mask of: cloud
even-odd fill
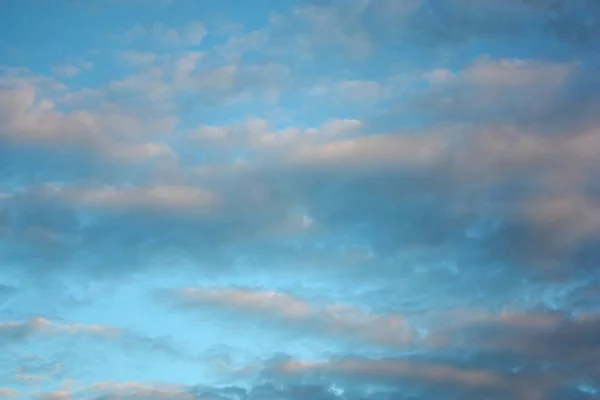
[[[360,120],[352,119],[339,119],[339,118],[324,122],[321,127],[321,131],[326,134],[335,135],[342,135],[355,132],[361,128],[362,124]]]
[[[178,86],[185,85],[188,81],[192,72],[196,69],[198,62],[202,60],[206,55],[206,53],[200,52],[189,52],[179,57],[176,63],[174,77],[174,84]]]
[[[259,52],[264,50],[265,46],[269,39],[270,31],[262,29],[264,30],[257,30],[230,36],[224,44],[218,45],[214,48],[217,54],[227,60],[239,60],[247,52],[253,52],[251,51]]]
[[[380,91],[379,83],[371,81],[354,81],[350,80],[348,81],[342,81],[337,84],[337,88],[339,92],[339,96],[343,99],[350,99],[356,101],[368,102],[371,101],[377,101],[379,97]]]
[[[360,21],[361,5],[358,3],[349,5],[345,10],[340,7],[315,6],[307,5],[298,7],[294,10],[293,14],[297,21],[308,23],[309,29],[302,33],[298,34],[298,41],[304,45],[308,51],[316,52],[321,47],[338,46],[347,51],[350,56],[359,59],[368,56],[371,50],[371,43]]]
[[[72,397],[70,393],[65,391],[56,391],[52,392],[42,393],[37,396],[36,399],[41,400],[72,400]]]
[[[48,32],[36,41],[5,39],[23,55],[4,60],[22,65],[0,67],[0,343],[0,380],[19,390],[17,398],[121,399],[160,398],[239,400],[289,399],[342,400],[411,398],[561,400],[598,396],[597,283],[600,236],[600,161],[600,81],[596,70],[598,6],[590,0],[356,0],[308,0],[232,9],[222,2],[165,1],[139,2],[68,1],[63,9],[11,7],[5,19],[15,29],[26,20]],[[49,30],[59,12],[63,29]],[[156,376],[176,384],[152,383]],[[171,304],[168,315],[155,308]],[[80,384],[57,384],[67,378]]]
[[[87,354],[87,357],[104,357],[111,354],[111,348],[115,349],[120,356],[129,357],[133,359],[163,357],[171,362],[186,362],[198,363],[200,359],[197,354],[183,349],[167,337],[154,337],[131,330],[109,325],[98,324],[68,323],[50,320],[43,317],[32,317],[25,321],[8,321],[0,322],[0,341],[10,353],[22,347],[36,348],[41,345],[45,350],[39,354],[48,354],[49,359],[41,356],[33,358],[22,357],[16,361],[2,361],[5,366],[14,365],[14,373],[9,377],[14,382],[33,384],[37,387],[43,387],[58,379],[73,373],[72,368],[78,354]],[[100,346],[101,352],[93,356],[98,346]]]
[[[35,335],[89,335],[103,337],[114,337],[120,334],[119,330],[112,327],[100,325],[68,324],[54,323],[42,317],[34,317],[25,322],[4,322],[0,323],[0,337],[9,340],[24,340]]]
[[[159,45],[168,46],[196,46],[200,44],[206,35],[207,31],[201,22],[195,21],[188,24],[180,29],[168,27],[161,23],[155,22],[149,26],[145,26],[141,24],[136,24],[124,33],[123,37],[128,42],[134,43],[140,41],[153,41]]]
[[[572,368],[571,374],[585,374],[584,371],[594,369],[597,363],[597,355],[600,350],[600,343],[593,334],[600,324],[600,320],[596,314],[584,314],[573,316],[558,312],[550,313],[518,312],[497,315],[490,315],[465,321],[455,328],[454,335],[467,335],[466,347],[472,346],[487,351],[495,353],[513,354],[516,358],[527,359],[534,359],[540,362],[568,365]]]
[[[6,149],[13,146],[17,148],[30,148],[43,147],[65,151],[73,149],[86,151],[96,158],[119,162],[134,162],[157,158],[170,158],[174,155],[165,144],[146,141],[135,136],[152,134],[157,131],[172,130],[174,125],[173,118],[164,114],[154,117],[136,115],[135,109],[105,102],[97,104],[92,108],[77,107],[68,111],[62,111],[61,99],[47,93],[41,85],[30,80],[11,79],[7,86],[0,89],[0,107],[2,138],[6,143]],[[128,90],[130,86],[117,82],[111,87],[115,90]],[[147,94],[155,89],[148,87]],[[74,94],[69,94],[68,100],[73,98]],[[77,105],[76,101],[69,106]]]
[[[545,379],[540,379],[527,389],[517,377],[513,378],[489,371],[468,370],[447,366],[415,362],[409,370],[402,366],[403,362],[399,360],[347,360],[321,364],[320,371],[327,379],[312,379],[299,371],[279,374],[279,379],[267,379],[248,386],[201,386],[193,387],[159,384],[144,384],[135,382],[109,383],[101,383],[93,385],[83,391],[91,399],[130,399],[142,397],[150,399],[185,399],[206,400],[210,399],[229,400],[257,400],[269,398],[333,400],[337,399],[350,400],[361,398],[373,398],[388,400],[407,397],[414,398],[421,398],[440,394],[448,398],[459,398],[471,395],[486,395],[491,399],[501,398],[507,395],[517,399],[561,398],[556,396],[564,395],[577,396],[573,393],[554,392],[546,390],[558,385]],[[295,381],[294,376],[305,375],[305,382]],[[520,385],[513,387],[502,386],[516,383]],[[396,375],[401,376],[400,380],[392,380]],[[79,399],[78,393],[74,393],[73,398]],[[489,387],[501,388],[497,392]],[[425,386],[431,380],[432,386]],[[539,397],[547,395],[551,397]]]
[[[217,46],[216,50],[219,55],[231,60],[239,60],[247,54],[258,54],[265,55],[272,59],[280,59],[285,58],[303,62],[313,60],[317,57],[329,59],[333,57],[342,57],[351,61],[364,60],[371,54],[375,45],[369,34],[368,25],[364,19],[365,5],[369,2],[355,2],[351,4],[311,4],[311,1],[297,4],[290,12],[272,13],[267,27],[234,34],[222,45]]]
[[[508,40],[518,37],[530,37],[539,32],[549,41],[556,45],[560,44],[568,54],[580,55],[593,48],[598,42],[594,40],[597,29],[597,6],[593,1],[585,0],[573,2],[559,1],[529,1],[517,0],[500,3],[492,1],[468,0],[460,0],[444,3],[426,0],[408,17],[402,27],[408,36],[419,43],[434,46],[455,46],[473,39],[480,40]],[[590,17],[585,25],[581,23],[581,12],[589,14]]]
[[[435,161],[442,154],[444,144],[441,138],[426,138],[422,136],[382,135],[373,135],[354,139],[332,141],[328,143],[300,148],[292,152],[290,159],[291,163],[308,167],[321,166],[328,166],[335,169],[340,167],[366,169],[379,166],[408,165],[426,165]]]
[[[175,292],[175,298],[177,303],[187,308],[208,308],[215,307],[233,311],[238,314],[267,320],[273,318],[290,326],[322,334],[339,335],[365,341],[372,344],[386,346],[399,346],[411,343],[414,334],[400,315],[382,315],[372,314],[365,310],[351,306],[339,305],[318,306],[284,293],[272,292],[264,292],[248,289],[227,289],[195,288],[182,288]]]
[[[123,51],[119,52],[119,58],[124,62],[130,65],[135,66],[140,66],[152,64],[157,58],[157,54],[152,52],[142,52],[134,50]]]
[[[194,45],[199,45],[207,33],[207,31],[203,24],[199,22],[191,22],[184,30],[183,35],[183,39],[187,44]]]
[[[147,385],[135,382],[115,383],[107,382],[95,383],[91,388],[91,391],[97,393],[97,398],[108,399],[133,398],[160,399],[194,399],[193,394],[184,389],[187,388],[177,385]]]
[[[322,372],[332,377],[336,375],[340,376],[348,382],[357,382],[365,384],[387,384],[392,388],[400,386],[404,383],[417,390],[420,395],[450,392],[452,396],[491,396],[491,398],[500,398],[500,396],[512,396],[519,399],[542,399],[558,384],[550,377],[529,377],[499,373],[491,370],[475,369],[416,360],[402,359],[347,359],[319,362],[289,361],[274,365],[273,370],[284,375],[307,375]]]
[[[519,121],[525,119],[531,120],[545,114],[556,102],[570,79],[577,72],[577,65],[570,63],[554,63],[532,60],[510,59],[493,59],[484,56],[474,61],[456,73],[442,70],[434,70],[428,73],[430,84],[427,89],[416,95],[414,100],[407,105],[401,106],[400,110],[419,114],[436,120],[436,123],[471,122]]]
[[[86,398],[89,399],[102,400],[147,399],[162,399],[201,400],[205,397],[198,397],[192,392],[193,388],[182,385],[162,383],[151,383],[129,382],[97,382],[91,385],[83,387],[70,391],[64,391],[42,392],[37,394],[36,399],[43,400],[66,400]]]
[[[218,199],[216,195],[198,188],[170,186],[155,186],[147,188],[111,188],[107,187],[83,189],[79,190],[62,189],[58,187],[48,187],[48,195],[62,198],[66,201],[86,208],[115,209],[121,210],[134,209],[169,209],[177,211],[210,209],[218,204]]]
[[[13,378],[13,381],[21,383],[32,384],[38,384],[46,379],[44,378],[46,377],[35,375],[16,374]]]
[[[362,121],[355,119],[346,119],[336,118],[325,121],[319,127],[304,129],[297,126],[290,126],[274,131],[266,119],[255,117],[250,117],[236,124],[223,126],[203,125],[187,132],[189,138],[197,145],[209,147],[214,151],[225,150],[230,150],[234,148],[250,148],[262,151],[258,158],[268,156],[268,152],[275,149],[279,152],[283,148],[287,153],[293,147],[299,147],[326,143],[336,138],[354,136],[360,133],[363,127]]]
[[[285,63],[272,62],[261,64],[228,64],[194,70],[194,66],[199,58],[195,57],[191,59],[181,58],[179,66],[176,83],[177,87],[181,92],[194,94],[189,104],[196,106],[213,106],[217,104],[229,104],[259,99],[263,100],[268,104],[277,104],[279,97],[278,92],[289,82],[290,69]]]
[[[483,57],[473,63],[460,73],[460,76],[466,83],[478,85],[503,86],[517,86],[522,88],[523,86],[552,85],[560,86],[572,71],[575,66],[567,64],[553,64],[536,61],[513,59],[505,59],[491,60],[487,57]]]
[[[431,222],[449,220],[456,224],[430,232],[431,225],[423,224],[421,230],[412,231],[411,241],[428,241],[447,234],[445,241],[453,241],[452,235],[470,229],[469,225],[479,223],[473,209],[461,208],[460,203],[466,194],[477,196],[514,179],[529,177],[532,183],[573,185],[575,177],[585,177],[585,173],[593,164],[593,146],[596,136],[593,130],[571,135],[567,142],[558,135],[546,136],[532,129],[526,135],[522,126],[457,126],[449,129],[371,135],[348,138],[331,135],[330,139],[315,135],[315,131],[292,127],[273,132],[265,119],[255,118],[236,126],[203,126],[192,134],[205,146],[221,147],[225,149],[249,147],[260,150],[247,164],[250,168],[230,168],[229,182],[247,180],[249,171],[261,171],[274,163],[282,167],[280,171],[300,178],[293,191],[280,192],[280,202],[298,195],[312,212],[312,216],[326,226],[332,223],[327,204],[319,203],[318,180],[360,170],[366,175],[382,170],[397,177],[393,186],[387,179],[371,179],[371,187],[378,185],[392,195],[390,201],[407,201],[411,194],[420,193],[429,196],[443,196],[445,202],[430,216]],[[526,247],[545,237],[551,231],[542,228],[558,218],[549,214],[542,218],[528,209],[536,209],[534,198],[527,202],[487,204],[488,209],[493,209],[498,219],[507,221],[507,230],[497,229],[486,233],[492,242],[491,248],[504,253],[507,245],[512,247],[512,254],[533,255]],[[355,223],[360,209],[368,203],[376,209],[386,201],[362,192],[363,178],[354,177],[338,188],[346,197],[362,198],[363,205],[350,203],[346,205],[347,219],[337,217],[332,229]],[[154,143],[106,149],[107,155],[123,160],[141,160],[153,155],[170,155],[171,150]],[[489,85],[493,80],[476,77],[490,72],[469,72],[475,70],[518,69],[527,64],[506,62],[492,63],[483,60],[486,67],[470,65],[462,75],[468,84]],[[230,202],[237,210],[228,228],[229,233],[247,229],[257,231],[263,222],[256,220],[251,228],[245,225],[250,218],[250,209]],[[351,133],[359,120],[334,120],[323,123],[320,129],[322,133],[348,130],[347,135],[356,135],[365,129],[361,120],[361,131]],[[140,195],[159,201],[146,187],[115,191],[114,196],[122,200]],[[595,234],[595,228],[581,228],[582,234],[577,233],[577,222],[573,218],[573,225],[558,224],[580,242]],[[393,238],[404,234],[391,226],[393,218],[380,219],[373,213],[368,224],[379,224],[380,232],[388,225]],[[518,241],[509,237],[511,220],[526,225],[527,229]],[[269,173],[262,177],[267,192],[277,191],[277,177]],[[216,192],[225,197],[231,192],[221,184],[214,183]],[[280,217],[276,206],[267,212],[271,221]],[[373,234],[370,245],[381,248],[378,234]],[[563,247],[563,252],[572,249],[557,242],[545,250]],[[424,203],[413,207],[421,212],[434,204]],[[18,114],[19,101],[14,101],[8,108]],[[563,71],[558,75],[549,72],[552,77],[564,74],[562,67],[550,67],[548,71]],[[511,85],[509,78],[497,78],[501,86]],[[195,169],[199,171],[217,170],[208,164]],[[191,193],[199,189],[192,184],[185,193]],[[318,170],[322,178],[307,175]],[[544,257],[557,253],[548,250]],[[411,174],[416,177],[408,187]],[[97,191],[110,197],[109,191]],[[524,83],[530,80],[519,74]],[[549,179],[563,175],[563,179]]]
[[[218,209],[220,205],[218,195],[200,188],[180,186],[118,187],[67,187],[59,185],[47,185],[45,186],[17,192],[3,199],[2,205],[12,210],[8,215],[13,222],[20,221],[13,229],[6,232],[9,239],[13,234],[15,239],[22,235],[29,236],[30,240],[37,236],[38,240],[44,238],[55,245],[62,243],[68,247],[77,243],[93,231],[92,227],[96,218],[103,215],[109,220],[115,217],[114,224],[125,215],[158,215],[162,218],[170,219],[177,215],[190,219],[197,218],[202,221],[210,217],[210,212]],[[27,203],[30,210],[38,209],[43,213],[49,213],[47,219],[30,219],[27,212],[18,205]],[[51,217],[50,214],[63,215],[61,220]],[[88,221],[88,225],[83,224],[84,219]],[[98,223],[107,223],[99,219]]]
[[[62,77],[69,78],[76,76],[80,73],[81,73],[81,69],[74,65],[70,64],[66,65],[62,65],[53,67],[53,72],[57,75]]]
[[[290,216],[285,201],[301,197],[305,207],[311,210],[311,216],[332,231],[357,223],[363,206],[379,208],[387,202],[405,201],[419,214],[439,203],[411,203],[410,196],[441,196],[445,201],[424,220],[431,221],[409,235],[394,225],[397,217],[370,215],[367,226],[378,226],[381,233],[389,225],[390,237],[406,237],[411,242],[428,244],[432,240],[453,241],[458,232],[464,232],[479,223],[476,208],[461,205],[465,195],[484,196],[486,191],[498,188],[514,179],[528,179],[531,184],[542,184],[551,190],[580,190],[574,177],[585,178],[585,174],[593,165],[593,146],[596,136],[593,130],[571,135],[567,141],[559,135],[545,135],[532,129],[525,134],[520,126],[458,126],[437,130],[361,135],[365,128],[355,120],[334,119],[323,124],[320,129],[325,135],[316,134],[319,130],[291,127],[273,132],[265,119],[255,118],[233,126],[203,126],[189,133],[203,145],[222,150],[226,161],[232,149],[252,148],[258,151],[251,158],[235,167],[220,169],[229,173],[226,180],[217,183],[217,176],[205,172],[219,170],[218,165],[205,165],[196,167],[197,177],[210,184],[208,189],[201,184],[177,185],[165,185],[163,196],[150,186],[99,189],[93,188],[71,193],[79,200],[78,206],[96,207],[101,198],[105,206],[111,202],[124,212],[135,204],[156,210],[158,203],[182,204],[183,198],[200,199],[198,194],[207,189],[220,199],[229,199],[217,219],[229,214],[228,234],[257,232]],[[521,201],[516,200],[482,204],[483,209],[493,210],[497,219],[506,221],[506,225],[493,228],[483,235],[491,244],[490,250],[504,252],[507,245],[512,248],[512,255],[535,256],[527,248],[554,231],[543,228],[558,220],[558,215],[548,214],[543,218],[534,198]],[[345,213],[332,219],[318,182],[351,173],[359,170],[363,175],[347,179],[335,189],[339,194],[364,203],[347,203]],[[263,214],[268,220],[253,219],[251,209],[235,201],[229,195],[254,197],[258,187],[277,196],[265,198],[271,206]],[[591,219],[584,220],[592,228],[586,228],[573,216],[572,224],[558,224],[564,233],[573,237],[579,243],[592,237],[596,231]],[[156,144],[131,146],[120,158],[135,160],[150,155],[168,155],[171,151]],[[262,172],[270,169],[270,165],[278,165],[280,172],[296,177],[295,188],[279,189],[278,176]],[[577,243],[545,241],[550,245],[546,249],[538,247],[541,258],[557,254],[554,249],[565,255],[572,247],[563,245]],[[387,191],[389,200],[379,199],[362,189],[366,184]],[[525,224],[519,240],[511,239],[511,222]],[[380,233],[373,232],[369,244],[381,250]],[[377,179],[374,175],[377,171],[395,176],[394,185],[386,178]],[[210,201],[190,200],[186,204],[215,204]],[[444,229],[431,227],[443,225],[441,221],[453,221]],[[119,153],[116,148],[108,153],[115,158]],[[409,230],[411,218],[403,222]],[[330,134],[335,130],[348,133]],[[239,185],[244,180],[249,185]]]
[[[0,398],[5,399],[15,398],[19,396],[19,392],[17,390],[8,388],[0,388]]]

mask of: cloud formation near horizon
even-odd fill
[[[600,158],[600,7],[595,0],[313,0],[269,2],[167,0],[131,1],[62,0],[52,3],[6,0],[0,18],[0,345],[0,399],[134,399],[287,400],[430,399],[582,399],[600,396],[599,364]]]

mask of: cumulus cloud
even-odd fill
[[[2,117],[2,136],[15,144],[58,146],[59,148],[82,147],[87,151],[106,157],[125,161],[145,159],[158,155],[169,156],[170,152],[165,144],[151,143],[129,143],[116,139],[113,135],[121,138],[139,134],[144,129],[144,123],[138,118],[132,115],[128,115],[127,111],[114,105],[106,104],[98,109],[90,111],[81,109],[70,112],[64,112],[57,109],[55,101],[51,98],[46,98],[41,90],[32,84],[15,82],[0,92],[0,113]],[[157,124],[160,130],[161,120],[151,120],[149,124]]]

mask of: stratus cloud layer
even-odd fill
[[[0,398],[65,399],[345,399],[567,399],[596,398],[600,392],[598,278],[600,231],[600,152],[599,7],[597,1],[390,0],[273,2],[195,1],[60,1],[54,4],[10,1],[0,17],[0,344]]]

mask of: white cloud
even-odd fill
[[[198,101],[205,101],[212,105],[216,101],[221,103],[232,104],[236,102],[245,102],[260,99],[266,103],[277,103],[282,89],[287,82],[290,74],[290,68],[286,64],[278,63],[269,63],[253,65],[240,63],[223,65],[211,68],[197,68],[192,70],[196,60],[187,58],[181,60],[176,76],[175,84],[178,91],[197,94]]]
[[[157,22],[153,23],[150,27],[146,27],[138,23],[124,33],[124,37],[127,42],[134,42],[140,40],[151,40],[163,45],[170,46],[177,46],[181,45],[188,46],[195,46],[200,45],[207,33],[206,29],[202,23],[196,21],[179,28],[168,27],[161,23]]]
[[[144,208],[180,211],[204,212],[213,209],[219,202],[218,196],[214,193],[200,188],[183,186],[168,186],[160,185],[144,187],[114,187],[108,186],[97,188],[87,188],[65,187],[54,185],[48,185],[41,189],[43,194],[81,207],[111,209],[135,209]]]
[[[348,80],[337,83],[337,88],[340,98],[344,100],[352,100],[362,102],[370,102],[379,100],[380,94],[380,83],[374,81]]]
[[[155,399],[192,400],[197,397],[190,392],[190,388],[182,385],[168,384],[145,384],[137,382],[101,382],[91,385],[90,391],[97,394],[101,398],[108,398],[112,399],[127,398],[140,398],[152,400]]]
[[[290,126],[277,130],[272,130],[266,118],[249,117],[240,124],[221,126],[201,126],[188,132],[191,138],[199,141],[205,146],[236,147],[244,147],[268,151],[268,149],[289,152],[293,146],[305,146],[311,144],[320,144],[332,140],[336,137],[357,133],[362,129],[362,122],[358,120],[337,118],[325,121],[319,128],[302,129],[295,126]]]
[[[134,66],[142,66],[149,65],[155,62],[157,58],[157,54],[153,52],[144,52],[133,50],[128,50],[124,51],[120,51],[118,54],[119,59],[125,63]]]
[[[249,290],[235,289],[184,288],[179,293],[182,300],[187,304],[225,305],[245,311],[252,312],[272,313],[282,317],[294,320],[303,320],[309,318],[312,311],[309,305],[302,301],[285,294],[276,292],[261,292]]]
[[[90,385],[77,388],[77,390],[65,390],[39,393],[35,398],[39,400],[69,400],[83,396],[90,399],[122,399],[175,400],[192,400],[198,398],[192,392],[192,388],[184,385],[160,383],[144,383],[132,381],[130,382],[98,382]]]
[[[130,40],[135,40],[144,37],[147,33],[147,31],[140,23],[136,24],[131,28],[126,31],[124,35],[127,40],[132,41]]]
[[[555,235],[549,235],[553,240],[553,246],[567,250],[577,243],[586,238],[600,235],[600,206],[593,200],[580,193],[571,193],[563,196],[546,196],[533,199],[524,203],[521,209],[522,217],[534,222],[536,226],[548,232],[555,232]]]
[[[19,396],[19,391],[15,390],[17,389],[5,388],[0,388],[0,399],[8,399],[15,398]]]
[[[137,94],[142,91],[144,95],[143,101],[150,102],[155,106],[155,113],[149,115],[140,105],[137,111],[134,104],[121,106],[103,101],[103,95],[107,91],[85,89],[80,92],[68,93],[66,95],[49,97],[38,87],[30,83],[19,83],[0,90],[0,123],[3,130],[3,135],[18,143],[37,143],[52,144],[58,147],[76,145],[101,157],[116,161],[137,161],[150,158],[160,158],[171,160],[175,157],[167,145],[148,141],[143,137],[172,131],[177,123],[177,119],[169,115],[170,88],[150,71],[148,73],[135,75],[124,80],[111,82],[107,90],[115,93],[126,92]],[[74,111],[66,112],[61,111],[60,106],[66,104],[72,107]]]
[[[86,70],[90,70],[94,68],[95,63],[90,61],[84,61],[80,63],[81,68]]]
[[[481,57],[476,61],[460,73],[459,77],[466,83],[489,86],[498,85],[519,87],[531,85],[546,85],[559,86],[563,84],[565,78],[573,71],[576,66],[575,64],[557,64],[531,60],[509,59],[491,59],[488,57]]]
[[[174,78],[174,85],[178,87],[182,87],[188,84],[191,73],[196,69],[198,62],[204,58],[206,54],[202,52],[190,52],[183,55],[177,60],[175,68]]]
[[[183,39],[186,44],[193,45],[200,45],[207,32],[207,31],[203,24],[199,22],[192,22],[187,26],[183,29],[182,34]]]
[[[70,78],[74,77],[81,73],[81,69],[80,68],[76,66],[71,64],[66,64],[68,65],[61,65],[53,67],[53,73],[61,77]]]
[[[347,55],[353,58],[364,59],[371,53],[372,45],[362,21],[364,6],[363,2],[354,2],[343,7],[327,6],[301,6],[294,9],[292,16],[284,17],[279,23],[279,30],[287,24],[307,22],[310,28],[296,34],[296,40],[303,44],[304,50],[313,55],[320,48],[330,46],[340,46],[345,50]]]
[[[228,127],[216,126],[202,126],[193,132],[192,135],[193,137],[203,141],[223,141],[227,139],[229,135],[229,131]]]
[[[352,119],[341,119],[333,119],[326,122],[321,126],[321,132],[328,135],[343,135],[349,133],[355,133],[360,129],[362,125],[360,120]]]
[[[314,85],[309,91],[308,94],[312,96],[323,96],[329,94],[330,90],[328,86],[326,85],[320,84],[316,84],[318,85]]]
[[[284,293],[259,291],[248,289],[216,289],[196,287],[182,289],[176,292],[181,303],[188,306],[205,307],[213,306],[226,308],[240,313],[259,318],[271,318],[282,319],[288,323],[301,329],[313,330],[321,334],[337,335],[362,340],[374,344],[386,346],[395,346],[409,344],[414,338],[414,334],[403,318],[398,315],[383,315],[373,314],[357,307],[341,305],[318,306]]]
[[[307,166],[323,166],[353,168],[367,168],[381,166],[427,166],[437,162],[444,155],[445,147],[445,141],[441,137],[433,136],[424,136],[400,134],[390,134],[388,135],[375,135],[353,139],[337,140],[321,144],[311,144],[294,149],[286,158],[293,164]]]
[[[66,391],[53,391],[51,392],[40,393],[36,396],[36,400],[72,400],[72,397],[73,398],[71,393]]]
[[[220,57],[230,60],[239,60],[243,54],[247,52],[264,50],[264,46],[268,43],[269,37],[269,31],[265,29],[252,31],[247,33],[234,35],[229,38],[225,44],[215,46],[214,49]]]
[[[186,89],[201,88],[212,88],[226,90],[233,89],[239,68],[235,65],[225,65],[208,71],[204,71],[190,78],[190,81],[182,84]],[[192,85],[192,87],[188,87],[188,83]]]
[[[454,75],[450,70],[442,68],[438,68],[431,71],[425,74],[425,77],[432,83],[440,83],[447,82],[454,77]]]

